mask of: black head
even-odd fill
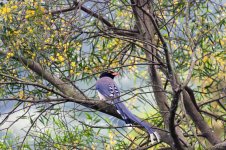
[[[109,77],[113,79],[114,79],[115,76],[119,75],[117,72],[109,71],[105,72],[103,72],[100,76],[100,78],[105,77]]]

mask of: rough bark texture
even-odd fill
[[[155,28],[153,25],[153,18],[150,18],[150,16],[154,16],[152,10],[151,2],[146,0],[131,0],[135,17],[136,17],[137,22],[137,26],[144,39],[143,39],[146,43],[150,43],[155,44],[154,37],[154,33],[156,33]],[[160,109],[160,111],[164,119],[164,122],[166,126],[166,129],[169,129],[169,111],[167,103],[167,98],[164,92],[160,92],[164,90],[163,89],[162,83],[157,71],[156,66],[152,65],[149,69],[150,78],[153,85],[152,86],[154,93],[156,101]],[[189,115],[200,130],[204,135],[209,142],[214,145],[221,142],[220,141],[220,140],[214,133],[208,125],[204,120],[192,102],[190,98],[186,92],[183,92],[183,96],[185,104],[185,107]],[[151,45],[146,44],[145,47],[148,51],[149,49],[151,53],[147,52],[146,55],[149,60],[153,62],[156,62],[155,57],[153,57],[153,55],[157,56],[156,51]],[[175,133],[178,135],[179,139],[183,141],[181,144],[185,146],[185,147],[188,146],[184,137],[180,131],[176,127]],[[172,80],[169,82],[171,82],[172,90],[176,91],[179,86],[180,81],[177,81],[178,83],[174,82],[172,84]],[[174,79],[178,79],[176,75],[170,78]],[[178,146],[173,145],[175,149],[178,149]],[[148,16],[147,13],[151,13]],[[169,74],[172,75],[174,74]]]
[[[133,11],[135,15],[137,22],[137,26],[139,30],[140,34],[142,34],[145,42],[155,44],[154,38],[155,30],[155,29],[151,20],[149,16],[144,13],[141,9],[143,9],[147,12],[152,13],[151,6],[150,6],[148,1],[144,0],[131,0],[131,2],[133,6]],[[167,102],[167,98],[165,93],[163,89],[163,85],[159,75],[156,68],[157,66],[152,65],[148,67],[149,71],[150,79],[151,80],[154,93],[155,99],[160,110],[161,115],[163,116],[165,125],[167,131],[169,128],[169,108]],[[146,55],[148,59],[152,62],[156,62],[155,56],[157,56],[156,49],[154,49],[151,45],[145,44],[145,48],[150,52],[146,52]],[[175,128],[176,132],[179,138],[182,142],[181,144],[185,147],[189,147],[189,145],[186,141],[184,137],[177,127]],[[171,147],[177,149],[174,143],[171,143]],[[138,7],[142,7],[143,8],[138,8]]]
[[[225,142],[219,143],[215,145],[210,149],[212,150],[226,150],[226,140]]]
[[[183,91],[183,96],[185,108],[187,112],[187,113],[191,118],[202,133],[205,138],[213,145],[217,144],[221,142],[219,138],[216,136],[214,132],[208,125],[204,120],[200,113],[198,111],[195,106],[192,102],[191,98],[190,97],[186,91]]]

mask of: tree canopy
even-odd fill
[[[137,149],[163,149],[168,148],[181,150],[186,149],[226,149],[225,135],[226,109],[225,105],[226,87],[226,62],[226,0],[195,0],[191,1],[181,0],[59,0],[52,1],[46,0],[11,0],[0,2],[0,120],[0,149]],[[113,105],[99,100],[95,88],[95,83],[100,73],[108,70],[113,70],[120,73],[120,77],[116,79],[121,92],[121,98],[133,113],[151,125],[161,135],[161,142],[152,144],[146,131],[141,127],[135,124],[130,127],[123,122]]]

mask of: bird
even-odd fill
[[[123,103],[124,102],[120,101],[120,92],[115,82],[114,81],[114,77],[118,76],[119,74],[118,72],[110,71],[106,71],[102,73],[101,74],[99,78],[96,82],[96,88],[98,95],[100,99],[101,100],[114,105],[118,114],[121,115],[122,119],[126,122],[125,123],[130,125],[134,123],[138,124],[146,129],[150,135],[150,139],[152,144],[155,142],[154,137],[156,137],[157,142],[160,142],[160,137],[159,133],[154,130],[147,122],[143,121],[133,114],[132,113]]]

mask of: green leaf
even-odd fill
[[[92,116],[88,113],[85,113],[86,117],[88,120],[92,120]]]

